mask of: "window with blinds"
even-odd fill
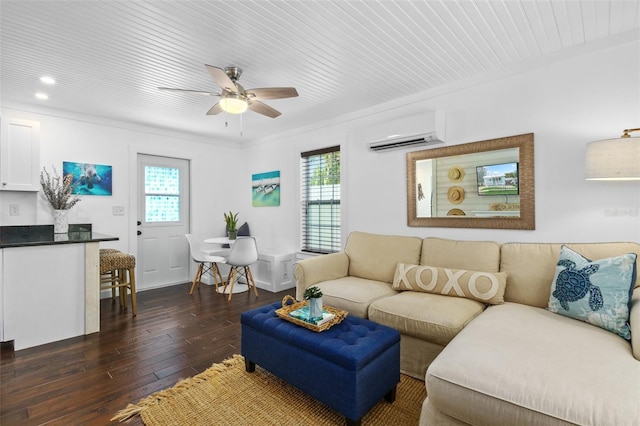
[[[301,247],[303,251],[318,253],[331,253],[341,251],[340,173],[340,146],[335,146],[325,149],[306,152],[301,153]]]

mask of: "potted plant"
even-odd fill
[[[73,178],[73,174],[68,174],[61,178],[53,166],[53,174],[50,174],[43,166],[43,170],[40,174],[40,182],[43,192],[43,196],[50,204],[54,210],[54,233],[68,233],[68,211],[80,201],[80,197],[76,195],[72,195],[74,185],[72,185]]]
[[[237,237],[237,233],[238,213],[233,214],[230,210],[229,213],[224,213],[224,217],[226,224],[227,233],[230,240],[235,240]]]
[[[303,299],[308,300],[309,306],[309,319],[313,320],[316,319],[321,319],[323,316],[323,307],[322,298],[323,294],[320,288],[316,286],[313,286],[306,289],[303,294]]]

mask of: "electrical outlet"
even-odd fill
[[[12,204],[9,206],[10,216],[20,216],[20,205],[18,204]]]
[[[125,213],[125,207],[123,206],[113,206],[112,209],[112,214],[115,216],[123,216]]]

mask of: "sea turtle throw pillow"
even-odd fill
[[[610,258],[593,261],[572,250],[566,246],[562,246],[560,255],[551,289],[548,310],[563,315],[595,325],[615,333],[628,340],[630,339],[629,316],[631,295],[636,278],[636,254],[632,253]]]

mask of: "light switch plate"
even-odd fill
[[[112,212],[114,216],[123,216],[125,213],[125,207],[123,206],[113,206],[112,208]]]

